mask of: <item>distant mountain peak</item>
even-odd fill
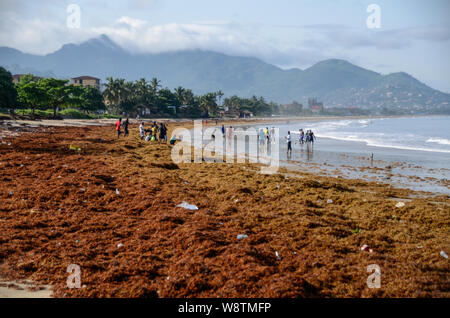
[[[102,47],[114,50],[122,50],[122,48],[112,40],[105,34],[101,34],[99,37],[93,38],[82,43],[82,45],[84,44],[89,46],[93,46]]]

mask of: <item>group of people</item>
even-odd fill
[[[272,127],[269,131],[269,128],[267,127],[263,129],[259,129],[258,139],[260,144],[264,144],[265,142],[270,143],[270,142],[274,143],[275,141],[275,127]]]
[[[116,122],[115,127],[116,125],[117,137],[118,138],[120,138],[121,132],[122,134],[121,127],[123,127],[124,131],[124,137],[128,136],[129,134],[128,125],[129,127],[129,121],[128,117],[122,124],[122,118],[119,118]]]
[[[139,129],[141,139],[147,141],[158,141],[156,140],[167,142],[167,128],[165,124],[161,123],[153,122],[148,130],[144,128],[144,122],[141,122]],[[125,121],[122,121],[122,118],[119,118],[115,124],[117,135],[118,140],[122,133],[121,127],[123,131],[124,138],[129,135],[129,121],[128,117]]]
[[[316,138],[312,130],[308,130],[307,129],[306,134],[303,129],[299,129],[299,144],[309,143],[313,144]],[[287,142],[287,149],[288,155],[292,154],[292,140],[291,133],[292,132],[288,131],[288,135],[285,137]]]
[[[316,138],[312,130],[308,130],[307,129],[306,134],[303,129],[300,129],[299,132],[300,136],[299,139],[299,143],[302,144],[307,143],[309,142],[314,143],[314,142]]]
[[[144,126],[144,122],[141,122],[140,127],[139,125],[140,136],[142,140],[149,141],[155,141],[159,140],[160,141],[167,142],[167,128],[165,124],[163,123],[152,122],[150,129],[145,129]]]

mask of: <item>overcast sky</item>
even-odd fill
[[[370,0],[158,0],[136,0],[124,1],[102,0],[0,0],[0,46],[12,47],[28,53],[46,54],[57,50],[65,43],[78,43],[101,34],[105,34],[131,52],[158,52],[185,49],[199,49],[212,50],[234,55],[254,56],[283,68],[297,67],[303,69],[327,58],[341,58],[363,67],[385,74],[404,70],[432,87],[450,93],[450,18],[450,0],[390,0],[386,1]],[[381,28],[369,29],[366,22],[370,14],[366,10],[370,4],[379,4]],[[80,28],[69,28],[66,21],[73,16],[67,10],[69,4],[77,4],[81,10]]]

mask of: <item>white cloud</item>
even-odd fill
[[[69,29],[65,24],[65,16],[59,16],[55,19],[26,17],[18,12],[24,1],[2,1],[0,16],[0,46],[9,46],[29,53],[42,54],[51,53],[67,43],[79,43],[93,37],[105,34],[127,50],[137,53],[155,53],[191,49],[211,50],[227,54],[257,57],[284,68],[295,67],[306,68],[314,63],[327,58],[341,58],[364,64],[368,59],[367,54],[363,55],[361,50],[386,51],[396,51],[403,52],[415,43],[425,41],[432,43],[443,43],[447,48],[450,40],[450,28],[436,26],[375,31],[366,29],[357,29],[338,24],[298,25],[258,25],[242,24],[219,20],[206,20],[193,23],[171,23],[152,25],[148,21],[128,16],[123,16],[108,24],[88,27],[84,23],[80,29]],[[154,6],[157,2],[134,1],[133,5],[137,8],[142,5]],[[384,62],[371,58],[375,63]],[[57,0],[45,0],[53,3]]]

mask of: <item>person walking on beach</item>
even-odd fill
[[[145,137],[145,136],[144,121],[143,123],[142,121],[139,127],[139,130],[141,139],[144,139]]]
[[[288,158],[292,153],[292,147],[291,143],[292,141],[290,131],[288,131],[288,135],[286,136],[287,146],[287,150]]]
[[[128,136],[129,134],[128,125],[129,127],[129,119],[127,118],[124,123],[123,125],[124,129],[124,137]]]
[[[117,134],[119,140],[121,132],[120,128],[122,123],[122,118],[119,118],[116,123],[116,125],[115,123]]]
[[[160,143],[162,141],[167,142],[167,129],[164,123],[161,123],[160,126],[159,130],[160,130],[159,139]]]
[[[223,124],[222,127],[222,135],[225,136],[225,128]]]

